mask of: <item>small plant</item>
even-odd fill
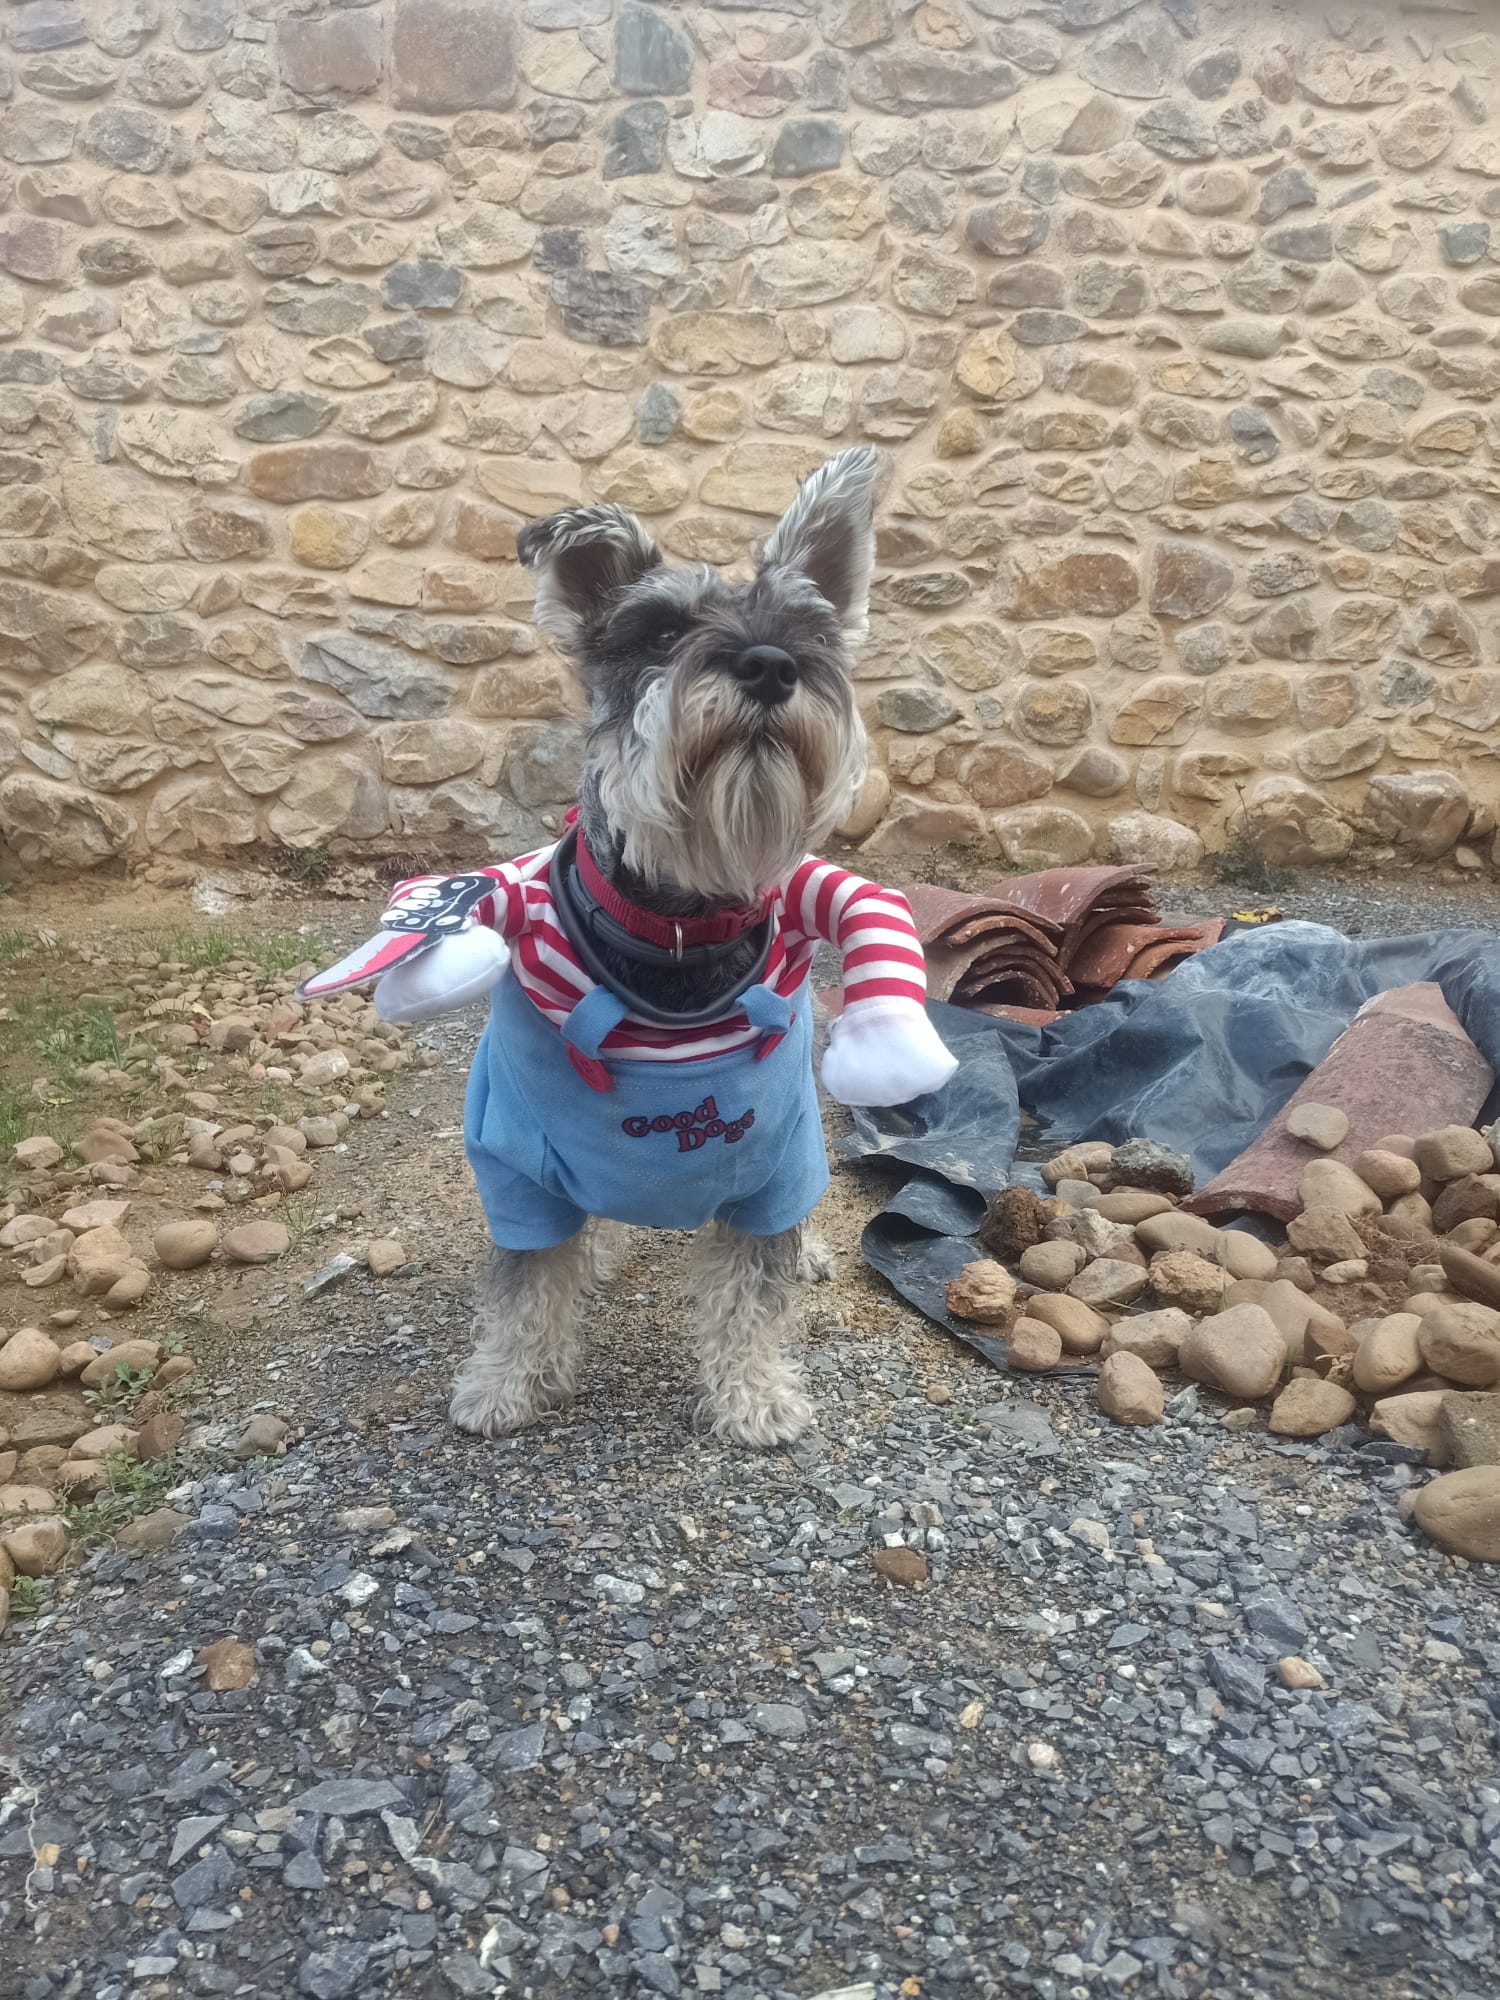
[[[247,953],[254,961],[264,979],[268,981],[283,975],[293,967],[319,957],[323,951],[322,943],[315,934],[297,932],[272,935],[255,941],[248,948]]]
[[[289,870],[294,879],[307,886],[317,886],[326,881],[334,866],[333,858],[323,845],[303,846],[288,849]]]
[[[17,1575],[10,1586],[10,1615],[12,1619],[23,1620],[35,1617],[41,1608],[42,1600],[42,1590],[39,1581],[29,1576]]]
[[[75,1503],[65,1511],[72,1544],[78,1549],[86,1550],[112,1540],[121,1526],[137,1515],[155,1509],[182,1473],[171,1457],[141,1462],[116,1451],[104,1459],[107,1484],[89,1500]]]
[[[93,1063],[104,1062],[115,1068],[123,1068],[125,1059],[113,1014],[104,1006],[73,1008],[59,1001],[17,1001],[12,1014],[15,1026],[34,1047],[58,1083],[67,1089],[75,1085],[82,1070]]]
[[[125,1410],[133,1407],[151,1384],[153,1370],[133,1370],[127,1363],[119,1362],[96,1387],[83,1392],[85,1399],[101,1410]]]
[[[312,1201],[304,1197],[293,1197],[283,1205],[281,1212],[292,1246],[300,1246],[316,1224],[316,1209]]]
[[[0,928],[0,964],[13,963],[23,957],[30,941],[26,933],[17,928],[6,926]]]
[[[180,1147],[183,1141],[184,1121],[180,1114],[170,1114],[156,1120],[136,1142],[143,1153],[154,1163],[161,1163]]]
[[[1273,896],[1287,892],[1294,884],[1295,874],[1289,869],[1267,861],[1242,835],[1225,848],[1211,855],[1208,862],[1209,871],[1214,881],[1225,886],[1231,886],[1259,895]]]

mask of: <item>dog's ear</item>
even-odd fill
[[[661,552],[639,520],[627,510],[610,504],[564,510],[526,525],[517,536],[518,558],[537,573],[534,613],[536,623],[564,650],[577,656],[585,648],[588,630],[603,610],[609,597],[662,563]]]
[[[877,462],[873,449],[861,446],[840,453],[808,477],[767,543],[762,559],[762,569],[791,569],[807,577],[833,608],[851,639],[864,637],[874,556],[873,491]]]

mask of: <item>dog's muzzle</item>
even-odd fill
[[[746,650],[735,663],[732,670],[736,679],[751,698],[766,706],[777,706],[788,700],[796,687],[798,671],[795,659],[782,649],[769,645],[756,645]]]

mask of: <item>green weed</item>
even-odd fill
[[[95,1388],[83,1391],[84,1397],[98,1409],[116,1412],[133,1408],[150,1385],[154,1370],[133,1370],[127,1363],[119,1362]]]
[[[84,1550],[111,1541],[125,1522],[162,1504],[165,1495],[182,1475],[171,1457],[142,1462],[120,1453],[110,1453],[104,1461],[108,1484],[91,1499],[68,1506],[65,1516],[73,1546]]]
[[[36,1616],[42,1606],[42,1587],[38,1580],[29,1576],[17,1575],[10,1586],[10,1617],[15,1620],[29,1619]]]

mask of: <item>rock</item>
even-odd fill
[[[1122,1316],[1110,1329],[1102,1344],[1101,1354],[1132,1354],[1153,1370],[1178,1367],[1180,1346],[1192,1329],[1193,1322],[1186,1312],[1176,1307],[1167,1307],[1159,1310]]]
[[[84,1367],[79,1378],[83,1388],[97,1388],[116,1378],[121,1368],[133,1375],[155,1375],[159,1353],[159,1342],[145,1338],[118,1342]]]
[[[986,1325],[1004,1325],[1011,1316],[1015,1301],[1015,1279],[1000,1264],[987,1260],[980,1260],[965,1265],[959,1276],[950,1281],[946,1289],[946,1302],[949,1310],[958,1316]]]
[[[1445,1397],[1439,1411],[1437,1427],[1438,1441],[1433,1454],[1437,1462],[1456,1468],[1500,1465],[1500,1394],[1467,1394],[1456,1392]]]
[[[1149,1268],[1149,1282],[1157,1298],[1167,1305],[1174,1305],[1189,1313],[1214,1313],[1221,1308],[1229,1279],[1226,1270],[1219,1264],[1191,1251],[1159,1251],[1152,1256]]]
[[[189,1517],[170,1507],[161,1507],[128,1523],[116,1534],[114,1546],[118,1549],[143,1553],[162,1549],[171,1545],[189,1524]]]
[[[1171,1197],[1148,1190],[1129,1188],[1119,1188],[1096,1198],[1094,1205],[1098,1213],[1107,1220],[1131,1227],[1157,1216],[1174,1212]]]
[[[1110,1323],[1104,1315],[1083,1301],[1062,1293],[1037,1296],[1026,1301],[1026,1317],[1052,1327],[1060,1336],[1064,1350],[1073,1355],[1086,1355],[1098,1352],[1110,1329]]]
[[[196,1663],[204,1668],[204,1686],[212,1691],[219,1692],[245,1688],[253,1684],[257,1675],[256,1659],[253,1649],[242,1641],[229,1637],[214,1642],[200,1649],[194,1656]]]
[[[1352,1373],[1355,1386],[1367,1394],[1384,1396],[1419,1373],[1424,1364],[1419,1338],[1421,1316],[1408,1312],[1383,1316],[1361,1341],[1354,1355]]]
[[[1046,1292],[1064,1290],[1084,1265],[1086,1252],[1073,1242],[1045,1241],[1028,1247],[1020,1256],[1018,1268],[1022,1279]]]
[[[1133,1139],[1115,1148],[1112,1162],[1113,1176],[1117,1184],[1179,1196],[1187,1196],[1193,1192],[1192,1166],[1186,1156],[1158,1142],[1141,1139]]]
[[[0,1545],[20,1575],[36,1578],[50,1573],[60,1566],[68,1551],[69,1539],[65,1523],[58,1517],[29,1520],[0,1537]]]
[[[74,1441],[69,1450],[69,1457],[85,1460],[104,1460],[114,1454],[133,1458],[136,1454],[137,1432],[124,1423],[102,1425],[84,1433]]]
[[[1001,1190],[994,1198],[976,1234],[981,1246],[1006,1262],[1016,1261],[1025,1249],[1041,1241],[1053,1214],[1053,1205],[1043,1200],[1029,1187],[1015,1185]]]
[[[1106,1356],[1101,1365],[1097,1382],[1097,1402],[1102,1412],[1117,1422],[1134,1425],[1151,1425],[1161,1422],[1164,1410],[1164,1388],[1154,1372],[1138,1354],[1124,1349]]]
[[[1063,1354],[1063,1343],[1059,1330],[1035,1317],[1023,1316],[1017,1320],[1009,1332],[1007,1349],[1010,1366],[1030,1372],[1041,1372],[1057,1366]]]
[[[1447,1242],[1439,1247],[1439,1257],[1443,1273],[1454,1289],[1473,1301],[1492,1309],[1500,1310],[1500,1266],[1474,1254],[1470,1249],[1455,1242]]]
[[[1320,1435],[1348,1421],[1355,1411],[1355,1400],[1349,1391],[1332,1381],[1301,1375],[1288,1384],[1275,1399],[1268,1421],[1269,1430],[1278,1435],[1303,1437]]]
[[[107,1294],[139,1266],[131,1244],[116,1227],[99,1227],[88,1231],[76,1238],[68,1252],[68,1271],[76,1290],[82,1297],[95,1297]]]
[[[246,1459],[261,1456],[283,1456],[288,1426],[284,1419],[268,1414],[260,1414],[251,1419],[234,1448],[235,1458]]]
[[[231,1261],[246,1264],[260,1264],[270,1262],[285,1254],[290,1247],[290,1238],[285,1223],[272,1219],[263,1219],[239,1225],[225,1234],[222,1246],[225,1254]]]
[[[397,109],[440,115],[473,110],[504,109],[512,103],[517,89],[518,13],[508,8],[478,8],[469,0],[393,0],[390,58],[393,100]],[[381,21],[373,19],[377,52]]]
[[[913,1588],[927,1581],[929,1572],[925,1557],[918,1550],[904,1546],[875,1549],[871,1556],[872,1564],[878,1575],[891,1585]]]
[[[1419,1492],[1412,1515],[1419,1527],[1447,1553],[1479,1561],[1500,1561],[1500,1467],[1482,1465],[1442,1474]]]
[[[55,1495],[50,1488],[24,1483],[0,1484],[0,1517],[11,1519],[27,1515],[44,1515],[53,1511],[57,1505]]]
[[[1106,1256],[1091,1263],[1067,1284],[1067,1295],[1094,1307],[1129,1305],[1147,1286],[1147,1273],[1140,1266]]]
[[[1255,1401],[1269,1394],[1278,1382],[1288,1359],[1287,1341],[1264,1308],[1252,1303],[1228,1308],[1202,1321],[1183,1342],[1180,1351],[1180,1365],[1189,1376],[1239,1398]]]
[[[1176,1211],[1171,1211],[1144,1218],[1135,1225],[1136,1242],[1147,1251],[1193,1251],[1202,1256],[1213,1257],[1220,1232],[1207,1218]]]
[[[153,1247],[158,1258],[167,1268],[174,1270],[192,1269],[207,1262],[216,1246],[217,1235],[213,1221],[206,1219],[186,1219],[162,1225],[154,1234]]]
[[[1430,1451],[1437,1447],[1440,1408],[1451,1391],[1442,1388],[1411,1390],[1379,1400],[1373,1406],[1370,1420],[1373,1429],[1395,1442]]]
[[[1486,1388],[1500,1382],[1500,1312],[1476,1302],[1462,1301],[1440,1306],[1423,1315],[1418,1336],[1422,1357],[1427,1366],[1448,1379],[1471,1387]],[[1,1363],[7,1350],[0,1350]]]
[[[22,1327],[0,1349],[0,1391],[23,1391],[45,1387],[58,1375],[60,1364],[59,1350],[55,1342],[37,1328]]]
[[[1378,1149],[1369,1149],[1358,1155],[1354,1163],[1354,1172],[1384,1203],[1418,1191],[1423,1172],[1414,1159]]]
[[[1232,1279],[1271,1280],[1275,1276],[1278,1260],[1277,1251],[1242,1229],[1219,1229],[1215,1234],[1211,1261],[1220,1265]]]
[[[1481,1132],[1466,1126],[1452,1125],[1414,1140],[1414,1158],[1424,1177],[1432,1181],[1447,1182],[1465,1175],[1487,1175],[1495,1169],[1495,1159],[1489,1144]]]
[[[1326,1158],[1317,1158],[1308,1162],[1299,1176],[1298,1189],[1304,1207],[1331,1210],[1350,1218],[1362,1215],[1379,1215],[1381,1206],[1379,1197],[1348,1167],[1341,1162]]]
[[[135,1440],[135,1456],[146,1463],[168,1457],[180,1446],[186,1428],[185,1419],[176,1411],[159,1411],[143,1420]],[[161,1376],[159,1371],[155,1381],[160,1382]]]
[[[1348,1116],[1336,1107],[1307,1102],[1303,1102],[1294,1106],[1287,1118],[1286,1129],[1290,1135],[1324,1152],[1332,1152],[1342,1143],[1348,1132]]]
[[[65,1157],[64,1150],[55,1139],[41,1135],[20,1141],[14,1146],[12,1156],[18,1166],[27,1172],[43,1172],[60,1164]]]
[[[407,1248],[398,1240],[393,1238],[378,1238],[370,1241],[365,1247],[365,1260],[368,1268],[373,1276],[384,1277],[392,1275],[408,1262]]]
[[[1277,1675],[1283,1687],[1295,1690],[1311,1690],[1323,1687],[1325,1683],[1322,1675],[1312,1664],[1300,1656],[1287,1655],[1277,1661]]]
[[[1367,1248],[1343,1211],[1325,1207],[1312,1207],[1305,1209],[1288,1224],[1288,1239],[1293,1248],[1321,1264],[1331,1264],[1363,1257]]]

